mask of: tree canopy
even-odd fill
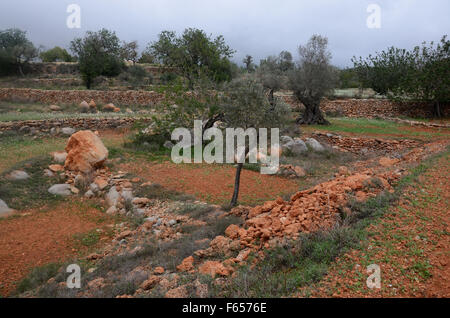
[[[121,48],[119,39],[114,32],[103,29],[101,31],[95,32],[88,31],[84,38],[76,38],[71,43],[71,50],[75,53],[78,58],[80,72],[88,90],[91,86],[92,82],[96,77],[101,75],[110,77],[119,75],[123,67],[123,61],[121,57]]]
[[[387,96],[395,100],[399,100],[408,101],[413,100],[425,102],[432,104],[434,115],[438,117],[442,116],[441,103],[448,103],[450,99],[450,42],[444,35],[440,42],[436,44],[432,42],[428,44],[425,42],[411,50],[402,49],[391,47],[374,56],[370,55],[365,59],[361,58],[357,59],[354,56],[353,60],[359,79],[365,86],[370,87],[379,93]]]
[[[185,30],[181,36],[177,36],[175,32],[169,31],[164,31],[160,33],[158,41],[154,42],[147,48],[146,53],[152,55],[162,64],[169,66],[177,67],[184,77],[188,79],[191,89],[195,81],[202,77],[206,77],[216,82],[221,82],[231,80],[232,76],[232,66],[229,59],[235,53],[225,42],[223,36],[219,36],[213,39],[202,30],[190,28]]]
[[[16,28],[0,31],[0,68],[2,73],[7,74],[17,72],[22,75],[24,75],[24,67],[39,55],[39,51],[27,37],[26,32]]]
[[[67,52],[67,50],[62,48],[58,46],[56,46],[56,47],[40,53],[40,58],[41,58],[43,62],[73,62],[74,58]]]

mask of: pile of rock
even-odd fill
[[[276,245],[279,240],[286,237],[297,238],[300,232],[307,233],[332,227],[335,223],[340,212],[345,206],[350,196],[355,196],[357,200],[363,201],[369,197],[376,196],[381,190],[392,190],[390,183],[397,179],[399,175],[394,173],[383,175],[375,175],[371,170],[347,176],[348,170],[340,169],[343,174],[332,180],[318,185],[311,189],[297,193],[287,202],[279,198],[275,201],[266,202],[263,206],[258,206],[249,210],[245,227],[228,229],[227,234],[230,239],[238,240],[242,246],[254,249]]]

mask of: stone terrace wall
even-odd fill
[[[119,128],[125,128],[130,126],[137,121],[145,121],[149,122],[151,118],[134,118],[131,117],[127,118],[80,118],[60,119],[38,120],[33,120],[14,122],[0,122],[0,132],[7,131],[20,131],[24,133],[28,133],[31,131],[44,133],[49,132],[53,127],[57,130],[59,128],[70,127],[78,130],[82,129],[97,130]]]
[[[324,100],[321,104],[321,108],[325,113],[336,114],[341,114],[346,117],[363,117],[367,118],[386,117],[400,117],[423,118],[428,118],[432,117],[432,107],[424,103],[397,103],[384,99],[340,99],[338,100]],[[297,109],[304,109],[303,105],[290,96],[285,96],[283,99]],[[447,116],[450,116],[448,104],[447,107],[442,106],[443,113]]]
[[[155,104],[162,100],[163,94],[150,91],[136,91],[132,90],[124,91],[109,91],[87,90],[47,90],[16,88],[0,88],[0,100],[19,101],[25,101],[36,102],[46,104],[78,104],[84,100],[88,102],[92,99],[98,104],[112,103],[120,105],[140,105],[142,106]]]
[[[78,104],[85,99],[88,103],[92,98],[98,104],[113,103],[119,105],[139,105],[141,106],[152,105],[159,102],[163,99],[163,94],[151,91],[137,91],[133,90],[121,91],[76,90],[45,90],[21,88],[0,88],[0,100],[39,102],[45,104]],[[432,110],[429,105],[418,103],[395,103],[388,100],[372,99],[345,99],[341,100],[323,100],[321,107],[324,112],[340,114],[347,117],[364,117],[368,118],[381,117],[401,117],[405,116],[415,118],[427,118],[432,117]],[[305,107],[291,96],[284,96],[285,101],[290,104],[295,108],[302,108]],[[443,105],[442,108],[444,115],[449,116],[449,107]]]

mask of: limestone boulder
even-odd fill
[[[83,131],[79,131],[71,136],[65,149],[67,153],[67,157],[65,163],[65,168],[72,171],[78,171],[84,173],[88,173],[99,167],[101,167],[108,157],[108,151],[99,137],[91,131],[87,130]]]

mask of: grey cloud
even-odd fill
[[[314,1],[284,0],[229,0],[225,1],[199,0],[165,0],[155,1],[133,0],[2,0],[0,4],[0,29],[18,27],[27,30],[34,44],[50,47],[57,45],[68,47],[71,40],[89,30],[97,30],[103,27],[114,30],[122,40],[138,40],[141,50],[150,42],[156,39],[159,32],[166,29],[182,32],[185,27],[194,27],[201,28],[214,35],[222,34],[230,45],[237,51],[234,60],[239,63],[246,54],[253,55],[256,61],[269,55],[278,53],[283,50],[288,50],[296,54],[298,45],[307,41],[313,33],[328,36],[333,56],[333,63],[339,66],[349,66],[353,55],[364,56],[392,45],[400,47],[410,48],[424,41],[439,40],[441,36],[448,33],[450,26],[448,15],[450,11],[450,2],[446,0],[425,1],[417,0],[400,0],[396,1],[384,0],[318,0]],[[66,7],[72,3],[80,4],[82,11],[82,29],[67,29],[66,24]],[[368,29],[366,25],[367,7],[371,2],[381,6],[381,29]]]

